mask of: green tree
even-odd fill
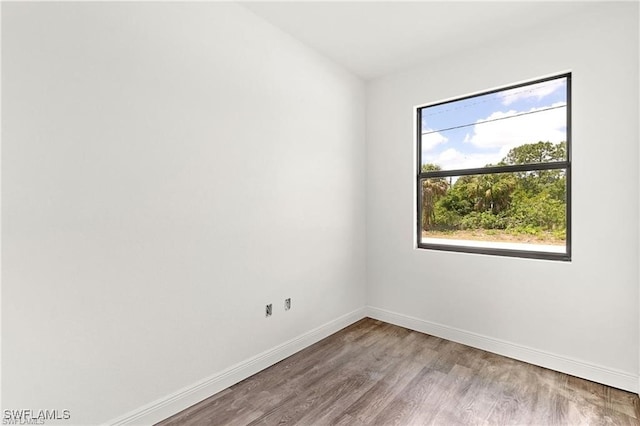
[[[555,144],[548,142],[539,141],[538,143],[526,144],[511,149],[507,155],[503,160],[504,164],[511,165],[563,161],[567,159],[566,142],[562,142]],[[553,198],[559,200],[564,200],[565,184],[565,171],[561,169],[554,170],[542,170],[522,172],[516,173],[519,180],[519,186],[531,196],[534,197],[543,192],[548,191]]]
[[[558,161],[562,161],[567,158],[566,149],[566,142],[562,142],[555,144],[548,142],[539,141],[538,143],[525,144],[511,149],[507,155],[502,161],[504,164],[511,165],[519,164],[540,163]]]
[[[477,211],[488,211],[494,214],[497,214],[508,209],[511,203],[512,194],[517,184],[515,176],[509,173],[498,173],[494,174],[480,175],[475,177],[478,182],[478,190],[476,208]]]
[[[453,185],[444,178],[432,178],[423,180],[422,191],[423,229],[504,229],[510,232],[538,235],[543,232],[551,232],[562,237],[566,231],[566,170],[560,169],[460,176]],[[498,165],[512,165],[559,161],[566,160],[566,142],[556,144],[541,141],[536,143],[526,144],[511,149]],[[437,165],[427,164],[422,167],[423,171],[441,170]]]
[[[445,178],[429,178],[422,180],[422,219],[423,229],[427,231],[432,228],[436,221],[435,210],[435,205],[439,198],[446,194],[449,188],[449,184]],[[440,166],[430,163],[422,165],[422,172],[435,171],[441,170]]]
[[[532,233],[540,230],[564,232],[566,225],[566,173],[564,169],[540,170],[515,173],[518,179],[518,185],[513,197],[513,206],[509,215],[509,228],[521,232]],[[520,164],[562,161],[567,159],[566,142],[554,143],[540,141],[536,143],[522,145],[511,150],[503,160],[507,164]]]

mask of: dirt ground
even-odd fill
[[[467,240],[475,240],[499,242],[506,242],[553,245],[565,245],[565,241],[554,236],[550,233],[546,233],[542,235],[513,234],[499,230],[462,230],[458,231],[452,231],[448,232],[444,231],[423,231],[423,237],[436,238]]]

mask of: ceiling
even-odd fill
[[[319,2],[297,1],[280,2],[263,1],[241,3],[259,16],[366,80],[378,77],[461,50],[466,50],[487,42],[499,40],[575,12],[589,4],[584,2],[472,1],[425,1],[403,2],[396,1],[376,2]]]

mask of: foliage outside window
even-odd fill
[[[566,74],[417,108],[418,163],[417,168],[417,221],[418,247],[422,248],[570,261],[570,74]]]

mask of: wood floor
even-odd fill
[[[371,319],[364,319],[257,374],[160,423],[161,426],[176,425],[420,425],[426,424],[449,425],[640,425],[640,409],[637,395],[563,374]]]

